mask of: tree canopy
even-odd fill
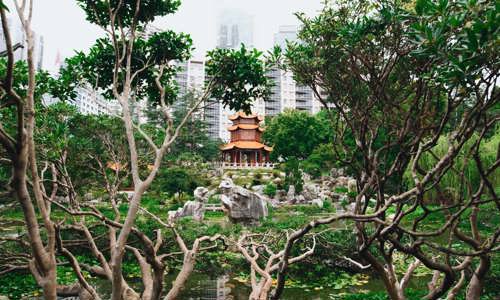
[[[287,160],[294,157],[300,160],[306,159],[318,145],[327,143],[331,141],[331,136],[330,123],[322,118],[322,115],[314,116],[307,112],[303,112],[294,110],[288,110],[270,119],[266,124],[266,130],[263,135],[264,141],[274,148],[270,158],[275,159],[280,158]]]

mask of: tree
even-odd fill
[[[175,168],[170,168],[161,170],[158,176],[158,180],[154,184],[159,186],[157,187],[171,195],[178,194],[180,198],[180,196],[185,193],[190,194],[199,186],[195,175],[182,168],[178,167],[173,167]]]
[[[50,216],[50,208],[48,202],[55,195],[47,195],[44,184],[43,175],[45,168],[40,172],[38,167],[37,150],[34,139],[36,124],[35,120],[36,106],[40,104],[41,96],[52,88],[54,96],[65,89],[62,87],[56,88],[58,81],[49,77],[47,72],[36,72],[34,58],[34,34],[31,28],[32,10],[32,1],[26,2],[13,1],[16,13],[21,22],[24,35],[26,39],[27,61],[14,62],[14,47],[9,29],[7,14],[8,9],[2,1],[0,5],[0,11],[4,41],[6,49],[0,62],[0,87],[1,91],[0,102],[0,143],[6,156],[1,159],[10,165],[9,191],[22,207],[31,249],[31,257],[29,261],[29,269],[42,289],[45,299],[56,299],[56,269],[55,248],[56,240],[54,223]]]
[[[109,266],[111,274],[112,290],[112,299],[117,300],[127,298],[129,293],[135,294],[123,281],[122,264],[128,238],[134,227],[135,220],[140,208],[142,196],[157,176],[161,163],[193,113],[200,105],[211,97],[222,99],[223,104],[235,109],[250,110],[252,100],[262,97],[267,91],[267,80],[264,66],[257,51],[248,51],[244,46],[239,50],[216,49],[208,54],[207,71],[210,78],[205,87],[204,92],[187,111],[179,123],[175,124],[171,112],[172,103],[176,99],[173,81],[176,69],[170,63],[175,60],[183,61],[190,57],[191,41],[190,36],[175,33],[171,31],[157,32],[146,38],[143,30],[157,17],[167,15],[176,11],[181,2],[172,0],[134,0],[99,2],[87,0],[77,0],[79,4],[85,12],[89,21],[99,26],[107,33],[107,37],[98,40],[88,53],[81,52],[67,61],[67,67],[61,71],[63,77],[72,75],[76,78],[102,90],[107,97],[117,99],[122,107],[121,117],[125,130],[128,147],[130,168],[134,192],[128,206],[127,216],[117,232],[115,227],[109,227],[112,244]],[[134,122],[132,107],[140,99],[146,99],[156,106],[163,123],[155,132],[162,131],[159,136],[152,137],[148,132],[147,127]],[[142,166],[139,159],[141,155],[140,142],[146,145],[153,157],[147,165]]]
[[[409,267],[404,277],[398,277],[393,268],[394,253],[405,253],[435,272],[426,299],[437,299],[447,294],[451,300],[468,280],[467,299],[479,299],[493,252],[498,249],[498,231],[481,231],[477,218],[479,211],[493,208],[499,213],[498,197],[489,177],[499,167],[499,153],[493,162],[483,161],[479,154],[480,146],[493,131],[499,120],[493,109],[498,103],[498,52],[495,45],[498,32],[498,8],[492,2],[462,1],[434,1],[422,0],[414,3],[384,2],[375,5],[364,1],[328,3],[320,15],[313,19],[298,15],[304,26],[299,35],[301,43],[290,44],[284,56],[277,48],[274,54],[294,73],[298,82],[310,86],[327,110],[333,104],[340,117],[333,127],[336,158],[351,169],[357,180],[358,191],[354,211],[315,221],[290,235],[284,250],[274,300],[281,295],[288,266],[287,255],[297,240],[316,227],[345,219],[354,220],[359,254],[381,276],[390,299],[405,299],[404,289],[414,269]],[[474,186],[464,175],[463,168],[457,169],[459,160],[474,161],[481,175],[479,184],[453,203],[433,207],[424,201],[424,196],[440,182],[447,171],[456,172],[462,185]],[[441,137],[447,139],[446,150],[439,156],[431,151]],[[424,152],[432,155],[436,160],[425,168],[421,163]],[[402,177],[407,170],[411,175],[413,187],[405,188]],[[443,214],[443,221],[437,224],[429,218]],[[470,267],[476,268],[472,275],[466,277],[465,270]],[[372,210],[367,199],[374,199],[375,203]],[[395,210],[394,216],[389,214],[388,209]],[[397,187],[389,189],[389,185],[395,183]],[[461,150],[468,155],[459,157]],[[434,224],[431,230],[425,224]]]
[[[290,110],[273,117],[266,126],[266,130],[263,135],[263,139],[269,144],[273,146],[273,151],[271,154],[272,159],[282,158],[286,160],[294,157],[300,160],[306,159],[313,151],[317,145],[329,142],[329,137],[328,122],[320,122],[320,119],[313,116],[308,113],[294,110]]]
[[[220,141],[214,140],[208,135],[206,122],[196,113],[191,116],[182,129],[169,154],[168,157],[173,159],[181,157],[184,154],[198,155],[207,161],[212,161],[219,157],[219,149]],[[174,124],[179,124],[187,113],[187,109],[196,101],[196,95],[192,92],[188,92],[175,104],[176,108],[173,114],[174,120]]]

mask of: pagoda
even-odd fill
[[[230,116],[229,119],[234,124],[227,129],[231,132],[231,139],[229,143],[222,146],[221,149],[224,163],[229,163],[234,166],[263,166],[270,163],[269,156],[272,148],[263,144],[261,141],[261,137],[264,130],[259,124],[263,121],[262,117],[255,114],[248,115],[242,112],[239,112],[234,115]]]

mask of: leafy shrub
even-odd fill
[[[467,194],[468,185],[462,185],[460,173],[463,169],[467,181],[471,183],[471,187],[473,190],[477,189],[480,183],[480,175],[476,165],[472,157],[467,157],[469,150],[477,140],[477,134],[473,137],[464,145],[462,150],[456,158],[454,168],[448,170],[439,183],[439,188],[443,194],[439,194],[436,188],[432,189],[424,195],[425,199],[429,201],[442,200],[442,198],[457,199],[462,194]],[[498,127],[490,139],[481,141],[479,153],[485,168],[492,165],[496,161],[497,153],[500,141],[500,127]],[[447,137],[442,136],[431,152],[424,152],[419,162],[419,166],[424,170],[428,170],[438,163],[434,155],[441,157],[447,153],[449,147]],[[498,167],[489,177],[493,186],[500,186],[500,170]],[[413,181],[410,170],[407,170],[404,176],[405,183],[411,187],[413,187]],[[463,190],[459,190],[461,186],[463,186]]]
[[[302,192],[303,188],[303,183],[302,172],[299,167],[299,162],[297,159],[293,158],[291,159],[285,163],[284,168],[286,174],[285,181],[285,188],[288,192],[289,187],[293,184],[295,188],[295,192],[298,193]]]
[[[277,191],[277,187],[276,185],[272,183],[268,183],[264,188],[263,193],[264,191],[264,194],[270,197],[274,197],[276,195]]]

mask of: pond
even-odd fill
[[[247,300],[251,291],[250,285],[229,274],[212,278],[208,275],[199,273],[193,273],[190,277],[185,287],[178,300]],[[379,279],[371,278],[362,284],[351,286],[341,289],[336,289],[332,287],[318,288],[290,287],[286,288],[281,300],[319,300],[342,299],[342,295],[346,293],[361,293],[369,291],[384,291],[383,283]],[[97,291],[106,298],[109,294],[110,288],[109,282],[100,280],[93,283],[97,286]],[[423,282],[428,282],[427,281],[414,281],[410,286],[415,288]],[[172,282],[176,277],[171,275],[166,277],[166,282]]]

